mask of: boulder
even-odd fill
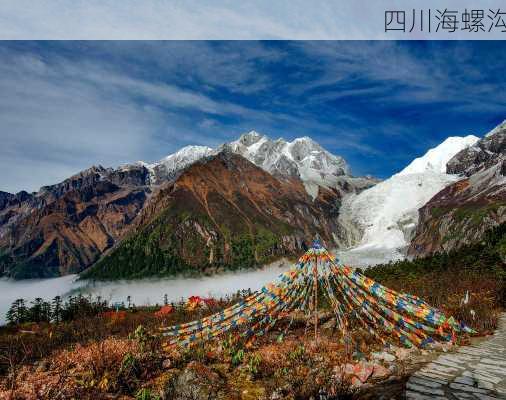
[[[374,370],[373,368],[372,378],[377,379],[383,379],[387,377],[391,374],[391,371],[380,364],[374,364]]]
[[[358,378],[359,378],[362,383],[365,383],[367,380],[372,374],[374,369],[374,365],[372,363],[364,362],[360,362],[356,364],[355,363],[355,368],[354,375]]]
[[[387,362],[391,362],[395,361],[395,356],[385,351],[381,352],[376,352],[372,353],[372,358],[375,360],[379,360]]]
[[[218,392],[224,387],[224,383],[221,377],[214,371],[210,368],[198,362],[190,362],[183,371],[170,382],[165,391],[165,398],[172,400],[213,400],[218,399]]]
[[[374,370],[374,364],[367,362],[362,361],[354,364],[348,363],[339,367],[336,366],[334,369],[335,376],[341,380],[351,380],[352,384],[357,378],[362,383],[366,382],[367,380],[372,374]]]

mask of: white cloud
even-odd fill
[[[415,0],[391,0],[386,6],[384,2],[365,0],[330,1],[326,0],[280,0],[276,1],[258,0],[245,2],[230,0],[143,1],[127,0],[118,1],[110,0],[46,0],[34,2],[29,0],[3,0],[0,12],[0,38],[9,39],[203,39],[354,39],[362,40],[367,39],[468,39],[470,35],[466,31],[429,33],[425,31],[408,35],[402,32],[384,32],[384,10],[441,9],[456,9],[456,4],[450,0],[427,0],[422,4]],[[498,32],[473,34],[472,39],[502,39],[503,33]],[[480,5],[483,9],[503,7],[502,0],[482,0]],[[476,0],[460,0],[457,5],[459,10],[476,8]]]
[[[1,190],[15,191],[23,189],[34,190],[43,184],[50,184],[68,177],[70,171],[74,173],[92,164],[101,163],[108,165],[131,160],[148,153],[153,143],[153,135],[162,128],[163,118],[156,109],[138,107],[135,103],[114,97],[105,97],[102,92],[92,86],[64,77],[54,79],[42,71],[48,67],[39,60],[22,59],[18,62],[12,57],[10,67],[3,63],[0,67],[0,133],[2,144],[0,151],[0,169],[9,173],[2,173]]]
[[[56,55],[64,52],[42,55],[36,51],[16,51],[6,47],[0,47],[0,60],[9,61],[0,63],[0,130],[0,168],[10,173],[0,176],[0,190],[15,192],[21,190],[37,190],[40,186],[55,183],[93,164],[112,166],[141,159],[150,160],[158,159],[188,143],[214,145],[224,142],[237,134],[230,125],[226,127],[213,118],[217,116],[240,121],[247,120],[254,128],[275,118],[290,118],[281,113],[276,115],[224,101],[218,101],[203,93],[160,81],[137,78],[134,70],[122,70],[108,62],[82,58],[76,60],[68,56]],[[207,72],[199,74],[203,80],[208,76]],[[241,84],[238,76],[236,84]]]

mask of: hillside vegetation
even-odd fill
[[[498,311],[506,305],[506,222],[485,233],[481,241],[471,245],[467,245],[447,253],[436,253],[435,255],[374,266],[365,271],[366,275],[393,289],[417,295],[425,300],[430,304],[443,309],[481,331],[488,331],[496,327]]]

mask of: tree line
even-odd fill
[[[56,323],[73,320],[79,317],[90,316],[94,316],[111,309],[107,301],[103,300],[99,297],[94,299],[81,295],[76,296],[71,296],[65,301],[59,296],[54,297],[51,301],[46,301],[41,298],[37,298],[29,303],[24,299],[18,299],[13,302],[6,315],[6,319],[9,325],[16,325],[31,322],[35,323],[48,322],[54,322]]]

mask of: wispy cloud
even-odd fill
[[[146,0],[141,2],[133,0],[111,1],[96,0],[54,1],[3,0],[0,12],[0,39],[85,39],[89,40],[118,39],[181,39],[185,40],[232,39],[256,40],[261,39],[316,40],[328,39],[332,40],[411,39],[502,39],[502,32],[498,31],[469,34],[465,31],[428,33],[415,31],[410,35],[403,32],[384,32],[384,13],[386,8],[394,10],[429,9],[472,9],[476,7],[476,0],[460,0],[457,8],[455,2],[438,0],[425,0],[423,4],[411,4],[403,0],[390,0],[387,8],[383,2],[366,0],[331,1],[325,0],[312,0],[311,4],[303,0],[280,0],[276,1],[260,0],[245,2],[230,0],[204,0],[168,1]],[[501,0],[487,0],[486,8],[498,9],[503,6]]]
[[[312,42],[4,42],[0,43],[0,132],[0,167],[10,172],[0,177],[0,190],[36,189],[43,184],[54,183],[92,164],[116,165],[141,159],[151,161],[162,157],[186,144],[216,145],[236,138],[241,132],[254,129],[275,137],[311,136],[333,152],[343,155],[357,172],[388,176],[450,135],[474,133],[481,134],[505,117],[506,96],[504,70],[506,63],[505,45],[500,43]]]

